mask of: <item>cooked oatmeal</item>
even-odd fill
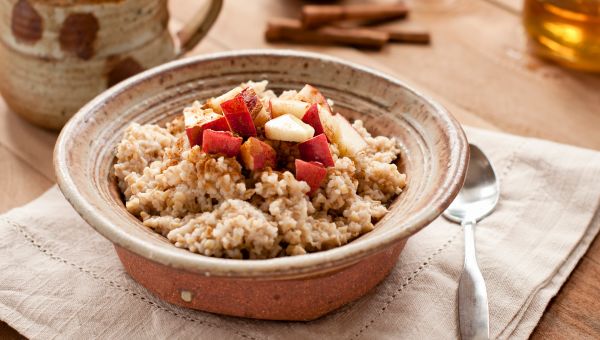
[[[383,136],[372,137],[359,119],[350,124],[339,114],[332,114],[332,102],[327,100],[310,84],[299,91],[284,91],[279,97],[267,88],[267,81],[245,83],[226,93],[203,103],[195,102],[184,110],[183,116],[176,118],[165,126],[130,124],[117,148],[114,171],[128,211],[139,218],[144,225],[163,235],[176,246],[207,256],[230,258],[261,259],[309,253],[340,246],[373,229],[375,223],[387,213],[387,207],[403,189],[406,179],[396,166],[400,151],[396,139]]]

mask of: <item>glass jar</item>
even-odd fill
[[[567,67],[585,71],[600,72],[600,0],[524,0],[524,22],[525,28],[530,38],[530,44],[534,53],[544,58],[552,60]]]

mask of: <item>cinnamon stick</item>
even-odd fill
[[[417,44],[429,44],[431,39],[429,32],[423,30],[407,29],[403,28],[381,27],[371,27],[371,29],[387,33],[389,37],[389,41],[392,42],[408,43]]]
[[[374,21],[405,18],[408,14],[408,8],[402,2],[397,4],[368,4],[346,5],[306,5],[302,7],[301,17],[303,27],[308,28],[313,28],[331,24],[335,22],[349,20],[376,20]]]
[[[324,27],[318,29],[312,30],[304,28],[299,20],[283,18],[275,18],[269,20],[265,34],[267,41],[274,42],[281,41],[298,43],[321,44],[328,44],[349,45],[359,47],[375,49],[380,49],[385,45],[390,36],[385,32],[370,29],[354,28]]]

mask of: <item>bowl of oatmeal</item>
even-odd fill
[[[129,124],[115,150],[114,174],[127,211],[138,218],[143,225],[164,236],[177,247],[206,256],[237,259],[265,259],[307,254],[342,246],[371,231],[406,185],[406,175],[398,169],[401,145],[395,137],[371,136],[360,119],[349,122],[324,95],[314,86],[307,84],[298,90],[288,89],[278,94],[268,88],[268,80],[244,82],[217,96],[201,101],[196,100],[165,124]]]
[[[150,70],[111,88],[84,107],[63,129],[55,150],[55,165],[60,188],[76,210],[97,231],[114,243],[118,255],[129,275],[160,298],[175,304],[221,314],[276,320],[312,320],[364,295],[391,271],[407,239],[437,217],[456,195],[464,178],[468,154],[467,141],[458,123],[441,106],[389,76],[340,60],[312,53],[261,50],[224,53],[177,61]]]

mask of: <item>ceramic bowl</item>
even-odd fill
[[[394,78],[358,65],[323,55],[293,51],[258,50],[222,53],[176,61],[145,71],[104,92],[80,110],[63,129],[55,149],[54,160],[58,183],[65,196],[82,217],[103,236],[112,241],[125,268],[134,279],[160,298],[174,304],[221,314],[273,320],[310,320],[318,317],[364,295],[385,277],[393,267],[408,238],[439,216],[457,194],[464,180],[468,158],[468,144],[460,125],[443,107]],[[407,173],[408,184],[405,190],[392,204],[389,212],[372,231],[344,246],[321,252],[264,260],[238,260],[207,257],[177,248],[160,235],[145,227],[125,209],[112,174],[115,147],[128,124],[161,122],[182,112],[183,107],[198,99],[202,100],[222,93],[244,81],[269,79],[269,86],[276,91],[293,88],[300,89],[306,82],[314,85],[335,102],[336,110],[350,118],[361,118],[372,133],[398,137],[401,142],[401,170]]]

